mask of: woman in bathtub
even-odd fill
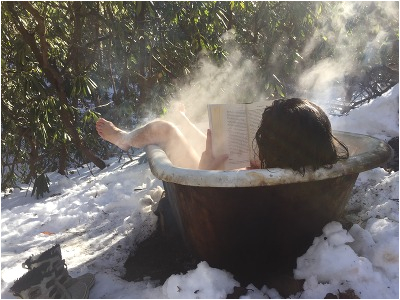
[[[297,98],[275,100],[272,105],[265,108],[260,126],[255,137],[259,150],[260,166],[248,166],[252,168],[289,168],[304,173],[306,166],[310,166],[314,169],[321,167],[329,167],[341,159],[348,158],[349,154],[346,146],[332,135],[331,125],[327,116],[320,107],[309,101]],[[210,130],[203,137],[205,141],[205,149],[200,156],[179,128],[171,122],[156,120],[130,132],[124,131],[116,127],[113,123],[101,118],[96,122],[96,130],[103,139],[112,143],[124,150],[128,150],[130,147],[141,148],[147,145],[155,144],[161,147],[175,166],[184,168],[216,170],[220,168],[228,157],[226,154],[215,158],[212,153],[212,134]],[[195,126],[182,114],[190,126]]]

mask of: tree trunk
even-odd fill
[[[148,92],[147,82],[146,78],[145,65],[147,53],[146,49],[145,30],[145,18],[148,2],[141,2],[141,4],[136,6],[137,11],[139,6],[141,11],[137,12],[137,25],[139,37],[139,64],[138,68],[139,72],[138,81],[140,91],[139,100],[139,111],[141,107],[146,101]]]
[[[59,162],[59,166],[58,173],[62,175],[66,175],[67,163],[67,156],[68,158],[67,148],[65,143],[62,143],[60,147],[60,150],[59,155],[60,153]]]
[[[73,142],[79,151],[81,151],[84,156],[91,161],[98,167],[103,170],[106,166],[106,164],[85,146],[82,140],[79,136],[79,133],[73,125],[72,120],[72,116],[67,108],[68,106],[63,104],[67,102],[64,90],[59,90],[59,96],[62,104],[61,109],[60,115],[61,119],[65,126],[68,134],[70,135]]]
[[[106,164],[85,146],[83,140],[81,139],[77,130],[74,126],[74,119],[72,114],[69,109],[69,105],[67,97],[63,78],[56,66],[51,65],[49,61],[49,45],[47,42],[45,32],[46,32],[45,21],[44,17],[28,2],[20,2],[19,4],[21,5],[33,16],[37,23],[35,31],[39,38],[39,44],[36,43],[35,34],[28,31],[20,20],[17,13],[14,8],[15,3],[11,2],[6,3],[6,4],[10,11],[14,24],[23,37],[24,41],[28,44],[36,58],[44,74],[56,91],[57,95],[59,99],[61,108],[59,114],[68,134],[70,135],[72,141],[80,152],[101,169],[105,168]]]
[[[35,139],[32,134],[27,133],[29,134],[26,137],[26,142],[30,145],[29,162],[29,173],[24,182],[28,184],[31,180],[31,179],[36,177],[37,173],[36,165],[38,161],[39,157]]]

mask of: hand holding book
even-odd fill
[[[225,162],[228,158],[228,154],[217,155],[219,156],[214,156],[212,149],[212,138],[211,131],[209,128],[207,131],[206,149],[202,154],[199,165],[199,169],[208,170],[214,170],[223,169]]]

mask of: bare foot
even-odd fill
[[[123,150],[127,151],[131,146],[130,145],[126,139],[127,132],[124,131],[115,126],[113,123],[102,118],[100,118],[96,123],[96,129],[99,135],[105,140],[117,146]]]

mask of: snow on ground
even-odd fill
[[[124,273],[123,265],[134,245],[145,239],[154,231],[157,219],[153,212],[162,193],[162,183],[151,174],[147,164],[139,164],[136,156],[132,161],[127,158],[109,160],[107,169],[101,170],[87,167],[71,171],[67,177],[54,173],[47,174],[51,181],[50,192],[41,199],[30,197],[31,187],[24,185],[9,194],[2,193],[1,212],[1,298],[15,298],[8,290],[15,280],[27,272],[20,266],[30,255],[39,254],[59,242],[71,276],[76,277],[87,272],[95,273],[96,281],[89,298],[225,298],[239,284],[228,272],[210,267],[206,262],[202,262],[194,269],[185,274],[172,275],[163,285],[146,277],[140,282],[127,282],[121,279]],[[328,293],[336,294],[351,288],[360,298],[399,298],[399,176],[398,172],[388,173],[380,167],[360,174],[347,208],[347,218],[355,224],[347,232],[339,222],[333,222],[326,225],[321,236],[315,238],[313,244],[304,255],[299,258],[297,268],[294,272],[297,279],[305,279],[304,292],[292,295],[292,298],[322,298]],[[398,85],[384,95],[342,117],[331,117],[333,129],[367,134],[388,141],[391,137],[398,136],[399,91]],[[277,291],[265,286],[260,290],[249,284],[249,291],[243,298],[279,298]]]

